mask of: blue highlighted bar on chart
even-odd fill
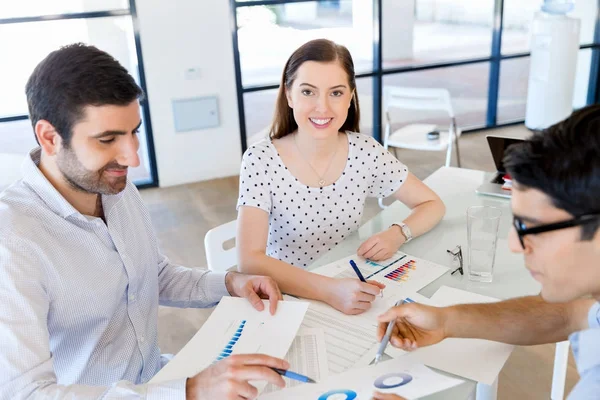
[[[239,326],[236,330],[232,337],[225,346],[219,355],[213,363],[221,360],[230,356],[232,353],[235,346],[239,340],[243,332],[247,320],[242,320]]]

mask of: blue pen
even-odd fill
[[[297,381],[308,383],[315,383],[317,382],[310,378],[300,374],[287,370],[275,368],[270,368],[280,375]]]
[[[352,260],[349,261],[349,262],[354,271],[358,277],[362,282],[366,282],[366,281],[361,272],[354,261]]]
[[[354,271],[358,277],[360,281],[367,283],[366,279],[364,277],[356,264],[353,260],[350,260],[349,262]],[[383,289],[380,289],[380,296],[383,297]]]

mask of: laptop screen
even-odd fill
[[[498,172],[502,173],[506,172],[504,168],[503,161],[505,150],[511,145],[517,143],[523,142],[523,139],[512,138],[493,136],[486,136],[488,143],[495,164]]]

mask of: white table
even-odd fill
[[[507,238],[512,222],[510,200],[478,195],[475,191],[477,187],[492,178],[490,174],[480,171],[447,167],[442,167],[423,181],[439,195],[446,205],[446,215],[439,225],[426,234],[414,240],[400,249],[406,253],[435,262],[442,265],[451,266],[451,259],[445,250],[454,248],[458,244],[462,245],[466,269],[467,255],[466,208],[475,205],[487,205],[500,208],[502,212],[494,270],[493,282],[489,283],[470,282],[465,275],[447,273],[421,290],[420,294],[430,297],[443,285],[461,289],[500,299],[505,299],[528,295],[534,295],[540,293],[540,286],[525,269],[522,255],[511,253],[508,247]],[[391,205],[361,227],[358,232],[349,237],[313,264],[311,268],[321,266],[355,253],[360,244],[370,236],[387,228],[393,223],[404,220],[411,211],[398,201]],[[486,385],[468,381],[448,391],[427,397],[428,400],[455,399],[466,399],[472,394],[476,385],[477,399],[496,399],[497,379],[494,385]]]

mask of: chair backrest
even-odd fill
[[[223,272],[236,265],[237,265],[237,256],[236,247],[226,250],[223,247],[223,243],[236,237],[237,229],[237,220],[234,220],[214,228],[207,232],[204,241],[206,255],[209,269],[213,271]]]
[[[269,137],[270,132],[271,128],[271,124],[262,129],[258,132],[249,136],[247,140],[247,146],[249,147]]]
[[[450,94],[447,89],[439,88],[416,88],[388,86],[384,88],[384,108],[387,113],[392,108],[416,110],[439,110],[446,111],[450,118],[454,118],[454,113],[451,102]]]

